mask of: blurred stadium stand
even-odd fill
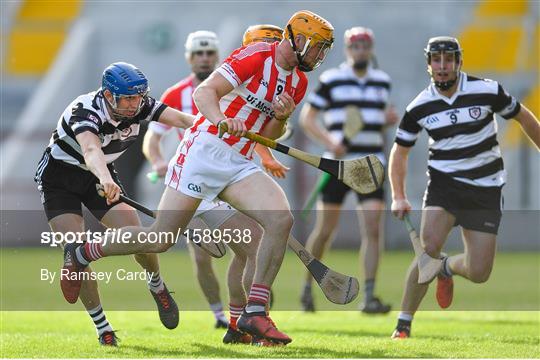
[[[376,52],[379,64],[393,79],[392,101],[400,112],[429,82],[422,50],[429,37],[446,34],[458,36],[464,48],[464,71],[500,81],[507,90],[529,105],[539,117],[539,63],[538,59],[539,5],[538,1],[416,2],[316,2],[312,4],[289,2],[173,2],[111,2],[87,1],[54,2],[22,1],[2,2],[2,54],[0,176],[2,210],[41,210],[39,196],[32,178],[38,161],[62,110],[75,96],[99,88],[102,69],[111,62],[123,60],[136,64],[149,76],[153,95],[158,98],[163,90],[188,74],[189,68],[185,62],[183,44],[188,33],[200,29],[213,30],[219,35],[222,58],[239,45],[244,29],[251,24],[270,23],[283,26],[293,12],[305,8],[321,14],[334,24],[336,31],[336,43],[326,62],[309,76],[311,89],[322,71],[343,62],[343,31],[351,26],[362,25],[374,29]],[[538,184],[540,165],[538,153],[529,146],[516,125],[498,120],[500,135],[509,181],[505,188],[505,210],[530,210],[526,212],[508,211],[501,230],[500,247],[508,249],[538,249],[539,222],[540,194]],[[132,196],[151,206],[157,206],[162,186],[149,184],[144,176],[150,167],[143,163],[139,149],[133,146],[119,163],[120,175]],[[292,168],[287,179],[280,182],[289,196],[293,209],[300,210],[319,174],[314,169],[279,154],[278,158]],[[426,181],[427,137],[424,133],[411,153],[408,182],[408,194],[415,210],[420,208]],[[358,243],[356,215],[350,211],[344,217],[336,241],[340,246]],[[409,247],[406,234],[399,221],[386,216],[387,248]],[[15,237],[26,242],[31,237],[12,223],[7,230],[3,225],[3,244],[12,244]],[[314,145],[297,129],[290,145],[321,154],[322,149]],[[298,222],[295,231],[304,240],[311,225]],[[176,147],[176,136],[170,136],[164,148],[171,155]],[[388,149],[392,143],[394,129],[387,132]],[[350,195],[345,208],[355,209]],[[458,244],[455,231],[451,244]],[[533,218],[532,224],[519,213]],[[511,236],[520,228],[520,237]]]

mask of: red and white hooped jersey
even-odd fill
[[[193,94],[194,88],[193,83],[194,75],[192,74],[169,88],[163,93],[160,101],[168,106],[183,112],[195,115],[199,112],[193,100]],[[171,126],[155,122],[148,126],[155,132],[159,134],[163,134],[169,130]],[[183,139],[184,129],[175,128],[178,134],[179,140]]]
[[[223,97],[220,101],[220,110],[229,118],[243,119],[248,130],[259,134],[273,117],[272,102],[275,97],[283,92],[287,92],[294,100],[296,104],[300,103],[305,94],[307,86],[307,79],[304,73],[295,68],[291,71],[287,71],[277,65],[276,60],[276,49],[279,43],[270,44],[262,42],[252,44],[235,50],[216,71],[227,79],[234,87],[233,91]],[[251,158],[255,143],[249,139],[235,137],[225,133],[222,140],[246,157]],[[199,113],[196,118],[193,126],[189,129],[191,132],[200,131],[217,134],[218,130],[216,126]]]

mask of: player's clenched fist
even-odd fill
[[[391,208],[392,214],[401,220],[402,220],[405,214],[409,212],[412,208],[408,200],[406,199],[396,199],[392,201]]]
[[[228,118],[224,120],[221,121],[227,124],[227,133],[228,133],[233,136],[237,137],[241,137],[245,135],[247,131],[247,129],[243,121],[235,118]]]
[[[109,205],[118,201],[121,193],[121,188],[111,179],[107,179],[105,180],[100,182],[103,187],[103,191],[107,201],[108,206]]]
[[[274,117],[276,120],[283,121],[287,120],[292,113],[295,109],[295,103],[293,98],[285,92],[275,97],[272,104],[272,108],[274,112]]]

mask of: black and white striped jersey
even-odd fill
[[[505,91],[496,81],[472,77],[462,72],[460,75],[457,92],[450,98],[443,97],[432,84],[419,94],[407,107],[396,134],[395,142],[400,145],[409,147],[414,145],[421,129],[425,128],[429,136],[429,151],[428,170],[434,169],[444,173],[459,181],[478,186],[485,187],[501,186],[505,183],[506,177],[500,150],[497,140],[497,127],[494,112],[506,119],[512,119],[520,110],[521,106],[519,102]]]
[[[388,102],[391,83],[390,77],[383,71],[369,67],[365,76],[360,78],[356,75],[350,65],[343,63],[339,67],[327,70],[320,76],[318,88],[308,96],[309,104],[319,110],[324,110],[324,123],[331,136],[338,141],[344,141],[343,129],[346,118],[346,108],[351,105],[357,107],[364,124],[363,128],[349,143],[349,154],[355,155],[377,153],[383,158],[384,139],[383,132],[385,121],[385,109]]]
[[[76,135],[86,131],[92,132],[100,138],[106,162],[111,163],[119,157],[137,138],[141,121],[157,121],[167,106],[151,97],[147,97],[146,101],[138,115],[129,121],[118,121],[114,120],[108,110],[102,91],[100,90],[81,95],[67,106],[59,120],[56,128],[53,132],[48,147],[53,158],[75,165],[87,170],[81,148],[76,139]]]

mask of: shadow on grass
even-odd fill
[[[228,346],[218,345],[214,346],[201,343],[191,343],[190,345],[197,348],[197,350],[184,351],[172,349],[158,349],[137,345],[124,346],[124,349],[138,351],[143,354],[152,354],[151,357],[156,358],[162,357],[191,358],[298,358],[334,358],[338,359],[349,358],[398,358],[403,357],[398,354],[391,355],[381,350],[359,351],[340,351],[332,350],[326,347],[297,347],[293,345],[289,345],[285,347],[260,348],[242,345],[236,345]],[[436,358],[436,354],[428,353],[416,353],[414,356],[424,358]]]
[[[340,329],[339,331],[333,332],[327,329],[301,328],[295,328],[293,333],[314,334],[319,334],[325,336],[340,335],[351,337],[374,337],[384,339],[390,339],[390,335],[394,328],[392,327],[388,332],[388,334],[383,334],[379,332],[366,331],[361,329],[355,330]]]

